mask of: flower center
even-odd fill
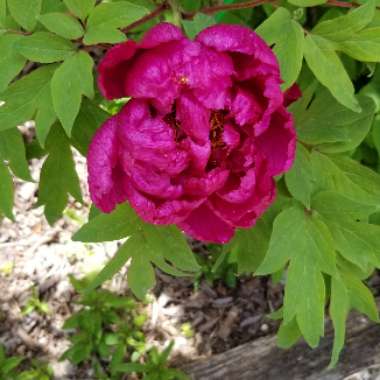
[[[222,148],[225,146],[223,139],[224,124],[225,120],[226,112],[222,110],[218,110],[220,111],[212,111],[210,118],[210,134],[209,134],[211,145],[213,149]]]

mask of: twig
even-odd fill
[[[125,28],[121,30],[125,34],[129,32],[138,26],[158,16],[170,7],[166,1],[165,1],[150,13],[139,19]]]

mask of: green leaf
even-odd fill
[[[29,31],[33,31],[37,23],[37,18],[39,15],[41,10],[42,0],[7,0],[9,12],[16,22],[25,29]]]
[[[26,181],[31,181],[32,179],[30,175],[28,164],[26,158],[24,141],[20,132],[17,128],[12,129],[0,132],[0,160],[7,160],[12,171],[15,175],[22,179]]]
[[[345,325],[347,317],[349,310],[349,297],[348,292],[345,285],[340,277],[333,277],[331,280],[331,291],[329,312],[333,323],[334,329],[334,340],[331,360],[329,366],[331,368],[335,366],[338,362],[340,353],[344,346],[346,325]]]
[[[46,29],[64,38],[69,39],[77,39],[83,36],[84,30],[82,26],[78,20],[68,14],[55,12],[43,14],[39,17],[39,21],[44,25]]]
[[[196,13],[195,17],[191,20],[182,20],[182,24],[187,36],[192,39],[194,39],[199,32],[208,27],[215,24],[216,22],[215,18],[211,16],[201,13]]]
[[[46,147],[49,153],[48,157],[44,163],[41,171],[39,191],[38,205],[45,205],[45,215],[49,223],[52,224],[58,220],[61,216],[63,211],[67,204],[68,200],[68,195],[71,194],[77,201],[82,202],[79,180],[75,167],[69,142],[63,131],[59,125],[55,124],[52,129],[48,137]]]
[[[362,110],[360,113],[354,112],[339,104],[325,89],[316,93],[315,98],[307,108],[298,107],[294,113],[298,130],[298,137],[304,143],[316,146],[319,151],[330,153],[338,153],[352,150],[360,144],[368,133],[374,116],[375,106],[373,101],[370,97],[362,95],[358,95],[358,100]]]
[[[334,238],[336,248],[345,259],[356,265],[365,272],[372,265],[378,266],[380,263],[380,239],[376,238],[376,236],[380,236],[380,226],[372,225],[371,224],[346,221],[343,220],[338,223],[330,222],[328,221],[327,223]]]
[[[139,219],[131,207],[126,203],[119,205],[113,212],[106,214],[100,214],[93,218],[78,231],[72,238],[74,241],[91,242],[100,242],[118,240],[131,235],[137,232],[139,227]]]
[[[286,349],[291,347],[292,346],[300,339],[301,335],[296,319],[295,318],[290,322],[284,325],[284,322],[282,322],[277,333],[277,345],[281,348]]]
[[[88,16],[95,6],[96,0],[63,0],[68,9],[74,14],[82,20],[85,20],[87,16]]]
[[[350,300],[350,303],[352,307],[362,313],[367,315],[371,320],[375,322],[379,322],[378,312],[374,297],[371,292],[365,284],[356,277],[350,273],[344,273],[343,280],[348,291]]]
[[[14,47],[16,43],[20,40],[21,36],[13,34],[8,34],[6,35],[0,36],[0,50],[2,53],[0,57],[0,93],[4,91],[17,74],[21,71],[25,64],[26,63],[26,59],[18,53],[16,52]]]
[[[161,257],[170,262],[177,268],[183,271],[190,272],[197,272],[200,268],[200,267],[183,234],[174,226],[164,226],[166,227],[155,226],[148,224],[144,224],[142,231],[144,234],[147,246],[149,247],[151,254],[147,254],[155,264],[157,257]],[[159,266],[162,260],[158,260],[157,265]]]
[[[132,253],[129,248],[129,244],[123,244],[117,251],[113,257],[108,261],[104,268],[100,271],[92,282],[86,287],[85,292],[88,293],[94,290],[101,285],[106,281],[110,279],[117,273],[118,273],[131,257]]]
[[[341,51],[355,59],[365,62],[380,62],[380,27],[376,27],[363,30],[352,36],[337,44],[337,49]]]
[[[0,159],[0,213],[4,213],[5,216],[12,220],[13,220],[13,200],[14,196],[13,183],[11,175],[7,167]]]
[[[142,239],[141,240],[142,234],[133,235],[133,236],[127,240],[126,245],[132,256],[132,261],[127,274],[128,286],[136,296],[140,299],[144,299],[145,296],[148,290],[152,288],[155,284],[155,276],[153,268],[146,256],[146,247]]]
[[[369,215],[376,211],[373,206],[360,203],[345,197],[339,193],[332,191],[322,191],[315,195],[312,200],[312,209],[316,210],[324,217],[339,223],[343,221],[364,221],[368,220]]]
[[[110,115],[93,102],[85,98],[83,99],[81,108],[77,118],[76,119],[73,126],[71,138],[72,140],[72,144],[79,150],[82,155],[86,156],[88,149],[90,143],[95,132],[105,121]]]
[[[324,4],[328,1],[326,0],[288,0],[288,2],[299,7],[310,7]]]
[[[75,49],[74,45],[69,41],[63,38],[48,32],[37,32],[29,36],[25,36],[17,41],[15,45],[18,52],[28,59],[34,62],[45,63],[51,63],[61,61],[65,59],[74,53]]]
[[[80,109],[83,94],[91,98],[93,94],[93,60],[86,52],[80,52],[64,61],[54,74],[51,83],[53,105],[56,113],[66,132],[70,136],[72,127]]]
[[[361,30],[371,22],[374,16],[375,8],[375,0],[367,0],[365,4],[355,9],[343,16],[321,22],[314,28],[312,32],[333,41],[343,41],[345,40],[355,33]]]
[[[380,175],[374,172],[370,169],[347,157],[339,156],[328,156],[313,150],[311,157],[311,161],[313,169],[313,174],[315,178],[315,187],[319,190],[333,190],[348,198],[361,203],[372,205],[378,205],[380,201]]]
[[[290,261],[285,289],[284,306],[284,324],[290,323],[295,316],[300,330],[308,344],[312,347],[317,347],[320,337],[324,336],[324,318],[325,296],[325,285],[323,275],[315,264],[314,260],[312,255],[308,254],[308,246],[304,246],[303,252],[301,252]]]
[[[100,43],[115,43],[124,41],[127,37],[117,29],[127,26],[145,15],[149,13],[149,9],[142,6],[136,5],[127,1],[120,1],[112,3],[102,3],[95,7],[88,19],[86,32],[84,38],[84,43],[88,45]]]
[[[274,51],[279,61],[280,65],[281,76],[284,82],[281,88],[285,89],[289,87],[295,82],[299,75],[302,67],[304,44],[304,32],[299,23],[293,20],[289,11],[284,8],[278,8],[275,12],[260,25],[255,31],[270,45],[274,45]]]
[[[6,0],[0,0],[0,25],[1,27],[5,27],[6,22],[7,10]]]
[[[233,239],[230,244],[231,255],[236,258],[238,270],[238,274],[250,274],[256,271],[265,256],[268,249],[270,236],[270,226],[261,218],[254,227],[249,229],[238,229]]]
[[[263,261],[256,272],[259,275],[263,275],[277,272],[284,267],[289,260],[292,260],[299,256],[310,255],[314,263],[314,267],[326,273],[331,274],[335,273],[335,255],[333,239],[326,225],[319,219],[317,215],[310,215],[299,207],[295,206],[282,211],[276,218],[273,225],[273,230],[268,251]]]
[[[36,134],[41,147],[45,146],[46,139],[50,131],[50,129],[57,119],[54,109],[52,100],[51,89],[50,85],[44,88],[40,95],[39,103],[39,107],[37,111],[35,116],[35,120]]]
[[[332,44],[327,40],[316,35],[310,34],[306,36],[304,46],[304,53],[305,59],[309,67],[321,84],[328,88],[334,97],[342,104],[348,108],[356,112],[360,112],[361,108],[354,94],[354,87],[341,61],[336,53]]]
[[[35,113],[41,107],[41,95],[50,84],[50,80],[53,72],[57,66],[55,65],[47,65],[39,68],[10,85],[6,91],[0,96],[0,100],[5,101],[4,105],[0,107],[0,131],[16,127],[28,120],[32,119]]]
[[[293,166],[291,170],[285,174],[285,181],[288,189],[292,196],[296,199],[302,203],[310,210],[311,195],[313,190],[313,177],[311,161],[309,152],[301,144],[297,144],[296,157]]]

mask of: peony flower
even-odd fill
[[[127,201],[144,221],[155,224],[175,224],[193,238],[210,242],[227,243],[237,227],[250,228],[276,198],[274,177],[289,169],[294,159],[296,141],[292,118],[285,106],[287,102],[280,88],[281,82],[278,63],[271,49],[250,29],[236,25],[216,25],[203,30],[193,41],[186,38],[176,26],[162,22],[147,32],[141,42],[128,41],[111,48],[100,63],[98,83],[102,94],[109,99],[127,97],[131,98],[118,114],[106,121],[93,138],[88,154],[89,185],[92,201],[104,212],[111,212],[118,203]],[[292,88],[290,101],[298,96],[297,89]]]

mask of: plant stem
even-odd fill
[[[162,13],[169,8],[169,4],[165,1],[150,13],[139,19],[125,28],[121,30],[124,34],[129,32],[138,26],[158,16]]]

